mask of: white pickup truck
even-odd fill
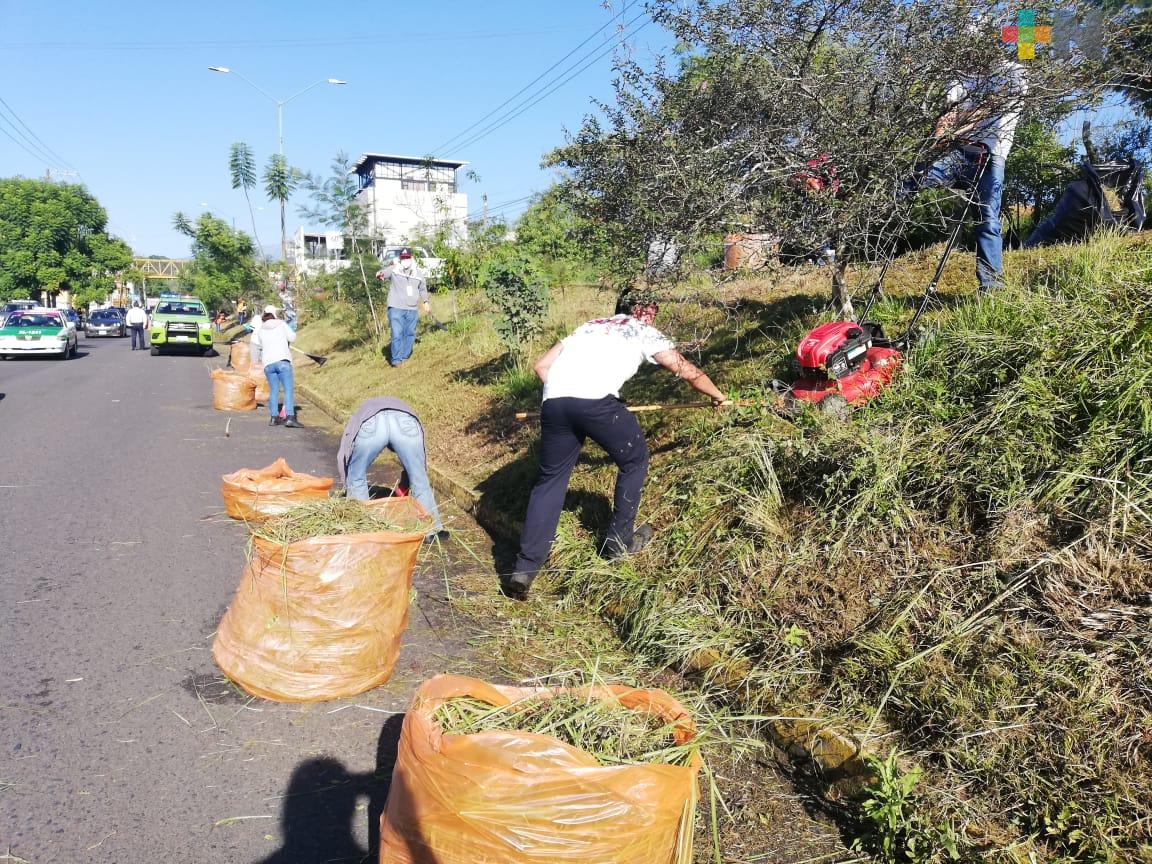
[[[436,282],[441,275],[443,260],[432,256],[430,252],[424,247],[418,246],[396,245],[390,245],[385,247],[380,257],[381,264],[384,268],[394,266],[401,252],[405,250],[411,251],[423,276],[431,283]]]

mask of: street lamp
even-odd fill
[[[278,100],[242,74],[231,68],[222,66],[209,66],[209,70],[214,72],[235,75],[277,106],[279,153],[283,156],[283,106],[318,86],[322,84],[337,85],[346,85],[346,81],[335,78],[327,78],[316,81],[294,94],[283,100]]]
[[[281,100],[277,99],[243,75],[235,70],[224,66],[209,66],[208,70],[219,73],[235,75],[276,105],[278,125],[278,151],[280,156],[284,156],[283,135],[283,106],[319,86],[323,84],[336,85],[346,85],[346,81],[335,78],[320,79],[285,99]],[[287,257],[285,223],[285,200],[280,200],[281,243],[282,261],[287,268]]]

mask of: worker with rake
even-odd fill
[[[659,308],[653,296],[630,290],[619,297],[615,315],[586,322],[538,359],[533,368],[544,385],[540,417],[539,474],[530,496],[514,572],[505,585],[505,594],[522,600],[550,554],[572,471],[587,437],[605,449],[618,468],[611,523],[600,552],[610,560],[636,553],[651,540],[651,525],[634,526],[649,462],[647,444],[637,419],[618,398],[620,389],[645,361],[664,367],[710,398],[717,408],[729,401],[704,372],[683,357],[668,338],[651,325]]]

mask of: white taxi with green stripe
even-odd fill
[[[10,314],[0,329],[0,358],[5,359],[22,355],[45,355],[66,359],[75,355],[78,347],[78,336],[75,327],[60,310],[44,308],[23,309]]]

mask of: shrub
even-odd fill
[[[530,341],[542,331],[549,301],[547,281],[539,267],[523,253],[512,247],[501,247],[482,266],[480,273],[480,283],[486,295],[495,306],[499,315],[496,328],[505,346],[515,355],[522,355]]]

